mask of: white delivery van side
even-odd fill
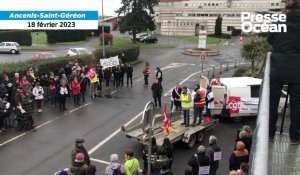
[[[257,116],[259,99],[260,87],[262,80],[257,78],[249,77],[231,77],[229,78],[220,78],[221,86],[212,86],[212,91],[214,94],[215,108],[211,110],[211,114],[214,116],[230,117]],[[281,112],[284,106],[285,96],[280,100],[279,109],[277,109]],[[200,83],[202,86],[202,88],[206,88],[202,84],[204,79],[207,83],[207,77],[201,77]],[[214,78],[211,82],[215,81]]]

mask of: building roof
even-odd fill
[[[251,77],[233,77],[231,78],[220,78],[221,83],[227,86],[228,87],[244,87],[252,85],[261,85],[262,79],[255,78]]]

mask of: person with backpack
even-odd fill
[[[119,156],[116,154],[112,154],[110,157],[110,164],[108,165],[107,166],[105,170],[105,175],[125,175],[125,173],[124,166],[120,163],[119,162]]]
[[[192,170],[194,175],[209,175],[210,171],[210,160],[209,156],[206,155],[206,148],[202,145],[201,145],[198,147],[197,154],[193,155],[188,162],[188,165],[192,167]]]
[[[125,153],[125,161],[126,159],[124,166],[125,171],[125,175],[140,175],[140,166],[139,162],[135,157],[134,159],[134,154],[132,150],[133,149],[128,149]]]

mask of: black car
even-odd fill
[[[142,38],[139,40],[140,42],[149,43],[157,43],[158,41],[157,37],[154,35],[150,35],[146,36]]]

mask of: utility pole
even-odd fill
[[[104,2],[103,1],[105,0],[102,0],[102,40],[103,44],[102,42],[103,55],[103,59],[105,59],[105,41],[104,38],[105,40],[104,33],[105,35],[104,28],[104,7],[103,6]]]

